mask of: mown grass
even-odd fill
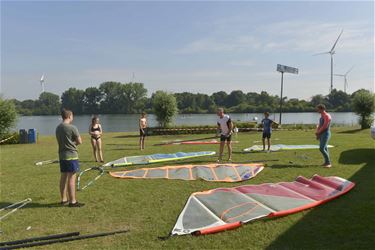
[[[107,174],[87,189],[78,193],[78,200],[87,204],[83,208],[71,208],[58,206],[59,198],[58,184],[59,178],[58,164],[54,164],[38,167],[33,164],[37,161],[56,158],[57,145],[53,136],[40,136],[37,145],[9,145],[1,146],[1,198],[0,207],[30,197],[33,202],[5,219],[1,224],[1,241],[5,241],[65,232],[78,231],[82,233],[92,233],[129,228],[130,232],[125,234],[40,247],[43,249],[192,249],[363,249],[373,248],[375,244],[375,157],[374,140],[370,139],[369,130],[360,131],[353,128],[335,128],[330,143],[336,147],[331,150],[333,169],[325,169],[320,166],[322,158],[318,150],[288,151],[269,153],[242,153],[243,148],[253,145],[255,140],[260,140],[260,133],[239,133],[235,139],[241,142],[234,145],[234,162],[264,161],[268,166],[256,178],[242,183],[212,183],[203,181],[157,180],[128,180],[114,179]],[[299,174],[310,178],[314,173],[325,176],[336,175],[356,182],[358,186],[346,195],[319,207],[285,217],[269,220],[260,220],[247,224],[236,230],[210,235],[197,237],[189,236],[173,237],[165,241],[158,240],[158,236],[166,236],[172,228],[187,199],[192,192],[220,187],[294,180]],[[164,140],[191,139],[210,136],[204,135],[161,136],[147,137],[146,150],[141,153],[138,149],[138,138],[128,133],[108,133],[103,136],[105,161],[110,161],[124,156],[185,151],[218,150],[218,145],[197,145],[151,146]],[[278,131],[273,133],[274,144],[316,144],[312,131]],[[84,144],[79,147],[82,170],[95,165],[88,136],[84,136]],[[200,163],[213,162],[217,157],[203,157],[168,164]],[[83,182],[93,178],[96,173],[90,173],[84,177]],[[150,165],[150,167],[162,166],[163,164]],[[31,225],[30,231],[25,229]]]

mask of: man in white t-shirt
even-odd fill
[[[231,139],[233,124],[229,116],[224,114],[224,109],[220,107],[217,111],[218,119],[217,121],[218,129],[220,132],[220,151],[218,161],[219,163],[222,159],[222,158],[225,142],[227,142],[229,156],[228,157],[228,161],[231,161],[232,153]]]

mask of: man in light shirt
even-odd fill
[[[224,114],[224,109],[220,107],[217,111],[218,119],[217,121],[218,129],[220,132],[220,150],[219,157],[217,162],[223,161],[222,160],[222,159],[225,143],[227,144],[228,150],[228,161],[232,161],[232,152],[231,139],[233,124],[229,115]]]

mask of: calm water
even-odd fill
[[[61,121],[60,116],[22,116],[18,118],[17,129],[23,129],[36,128],[39,133],[43,135],[53,135],[56,127]],[[100,115],[100,120],[104,131],[111,132],[127,132],[138,131],[138,123],[139,115]],[[182,115],[183,114],[175,116],[174,125],[212,125],[216,124],[217,116],[214,114],[196,114]],[[317,124],[319,117],[319,113],[283,113],[282,118],[282,124]],[[334,124],[350,125],[351,126],[357,124],[358,118],[354,113],[346,112],[348,113],[331,113]],[[73,125],[76,125],[81,133],[88,130],[91,119],[91,115],[78,115],[74,117]],[[232,120],[244,122],[251,121],[257,116],[259,122],[264,114],[257,113],[244,113],[242,114],[230,114]],[[148,117],[149,126],[157,126],[157,122],[154,115],[150,114]],[[279,114],[271,114],[270,118],[278,122],[279,118]]]

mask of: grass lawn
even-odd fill
[[[40,136],[37,145],[8,145],[0,146],[1,154],[1,192],[0,207],[30,197],[34,201],[3,220],[0,227],[3,232],[0,236],[1,241],[6,241],[66,232],[79,231],[83,234],[129,228],[130,232],[119,235],[40,247],[40,249],[191,249],[360,249],[369,249],[375,247],[375,156],[374,141],[370,136],[369,130],[360,131],[353,128],[335,128],[330,143],[336,147],[330,150],[334,168],[325,169],[320,166],[323,160],[319,150],[286,151],[269,153],[242,153],[243,148],[251,146],[255,140],[260,140],[261,133],[240,133],[233,139],[241,142],[234,145],[234,162],[265,161],[268,167],[255,178],[241,183],[212,183],[200,180],[194,181],[170,180],[133,180],[115,179],[106,174],[90,187],[77,193],[79,201],[87,204],[81,208],[71,208],[58,206],[59,198],[58,182],[60,177],[58,163],[39,167],[33,164],[38,161],[57,158],[57,147],[54,136]],[[315,208],[281,218],[255,221],[247,224],[238,229],[217,234],[197,237],[191,236],[173,237],[165,241],[158,240],[158,236],[166,236],[170,232],[188,197],[193,192],[226,186],[230,187],[248,184],[258,184],[268,182],[293,181],[299,174],[310,178],[314,174],[325,176],[338,176],[354,181],[357,185],[351,192],[335,200]],[[128,133],[108,133],[103,136],[105,161],[110,161],[125,156],[159,153],[218,150],[218,145],[193,145],[151,146],[165,140],[202,138],[210,135],[156,136],[146,138],[146,150],[141,153],[138,149],[138,138]],[[274,131],[273,136],[275,144],[316,144],[312,130],[308,131]],[[88,135],[83,135],[84,144],[79,147],[81,170],[94,165],[92,153]],[[211,156],[175,162],[175,164],[208,163],[217,159]],[[84,176],[83,183],[97,174],[93,172]],[[154,168],[163,164],[147,165]],[[25,229],[31,225],[30,231]]]

